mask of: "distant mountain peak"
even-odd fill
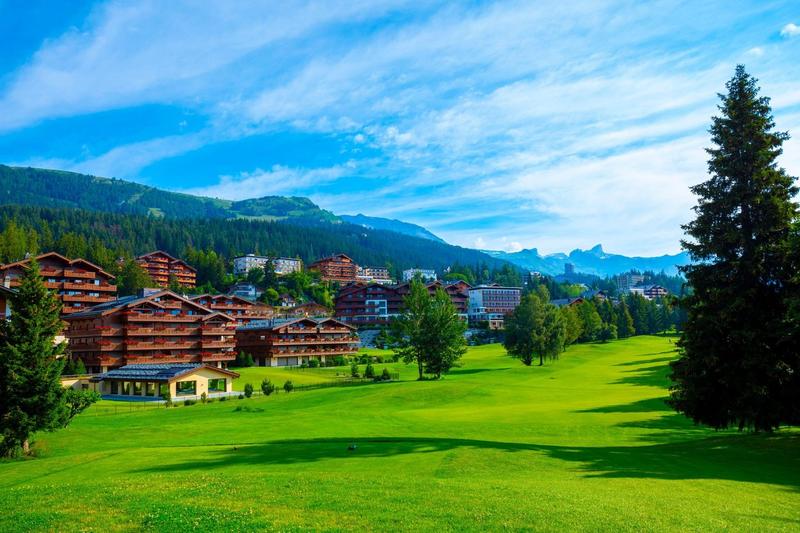
[[[362,226],[370,229],[390,231],[402,234],[426,239],[442,243],[446,242],[422,226],[394,219],[367,216],[360,213],[356,215],[340,215],[340,219],[346,222]]]

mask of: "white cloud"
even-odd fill
[[[786,38],[793,37],[800,35],[800,26],[793,23],[789,23],[782,27],[780,34],[781,36]]]
[[[763,48],[761,47],[753,47],[746,52],[747,55],[753,57],[759,57],[763,56],[765,52]]]

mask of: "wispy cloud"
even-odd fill
[[[800,36],[800,26],[793,23],[789,23],[781,28],[780,35],[787,38],[792,37]]]

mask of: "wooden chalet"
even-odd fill
[[[189,298],[194,302],[215,311],[224,313],[235,321],[237,326],[246,325],[254,321],[261,321],[266,320],[274,316],[273,308],[261,302],[254,302],[235,295],[213,295],[205,294]]]
[[[320,272],[322,279],[326,281],[334,281],[343,284],[353,283],[357,281],[358,266],[351,258],[344,254],[338,254],[320,259],[309,265],[309,270],[314,270]]]
[[[323,362],[336,356],[353,354],[358,351],[359,340],[354,327],[331,318],[316,320],[308,318],[273,320],[267,323],[256,323],[236,329],[236,350],[252,355],[258,366],[293,366],[302,364],[312,358],[316,358]]]
[[[34,258],[39,265],[41,275],[47,288],[55,292],[62,303],[62,315],[81,312],[93,306],[116,299],[117,287],[111,284],[114,276],[88,261],[81,259],[70,259],[55,252],[49,252]],[[0,285],[11,288],[19,286],[22,273],[29,268],[31,259],[0,265]]]
[[[10,317],[11,311],[10,303],[10,299],[13,295],[15,291],[12,289],[3,285],[0,285],[0,320],[6,319]]]
[[[301,304],[287,310],[285,313],[287,317],[303,318],[304,317],[316,318],[323,317],[329,317],[333,314],[330,309],[322,305],[315,302],[306,302],[308,303]]]
[[[184,261],[174,257],[163,251],[159,250],[137,257],[136,262],[145,270],[156,285],[160,287],[166,287],[170,284],[170,279],[174,278],[180,286],[193,289],[196,285],[196,270]]]
[[[89,371],[101,372],[131,364],[202,363],[222,367],[235,358],[234,320],[225,314],[211,310],[199,304],[166,290],[135,296],[130,296],[96,306],[89,310],[64,316],[68,326],[66,333],[69,350],[73,357],[80,357]]]

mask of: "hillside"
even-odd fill
[[[526,270],[537,271],[551,275],[557,275],[563,273],[565,263],[573,263],[577,272],[605,277],[634,270],[659,272],[663,271],[668,275],[678,275],[677,266],[689,264],[689,256],[685,251],[675,255],[666,255],[655,257],[632,257],[616,254],[608,254],[599,244],[589,250],[574,250],[568,254],[560,253],[544,255],[540,255],[537,249],[527,249],[512,253],[496,251],[486,251],[493,257],[506,260]]]
[[[470,348],[460,367],[442,380],[417,382],[414,367],[396,363],[374,365],[400,374],[400,382],[319,389],[168,409],[105,401],[91,407],[65,430],[35,435],[35,459],[0,462],[0,531],[231,531],[296,530],[483,531],[515,530],[576,531],[796,531],[800,496],[800,463],[797,458],[798,430],[784,429],[774,434],[747,434],[703,428],[674,412],[662,401],[668,394],[668,363],[674,356],[673,338],[637,337],[623,341],[572,346],[555,362],[529,368],[509,358],[498,344]],[[281,386],[285,379],[334,380],[338,368],[296,370],[256,367],[243,370],[235,389],[247,382],[257,386],[265,375]]]
[[[224,219],[245,218],[278,221],[289,221],[301,224],[342,223],[335,215],[320,208],[306,198],[273,196],[239,201],[223,200],[167,191],[127,181],[56,170],[0,166],[0,204],[32,205],[50,207],[66,207],[105,212],[161,216],[171,218],[220,218]]]
[[[402,234],[431,240],[442,243],[446,242],[422,226],[397,220],[378,217],[372,217],[361,214],[356,215],[340,215],[339,218],[346,222],[362,226],[367,228],[391,231]]]

